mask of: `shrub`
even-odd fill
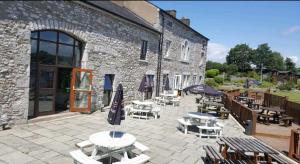
[[[267,82],[268,81],[263,81],[261,85],[258,87],[263,88],[268,88],[273,86],[273,83]]]
[[[260,78],[260,77],[257,73],[256,71],[250,71],[247,73],[247,77],[254,78],[254,79],[259,80]]]
[[[214,81],[219,84],[223,84],[223,78],[221,77],[216,76],[215,78],[214,76]]]
[[[214,87],[218,87],[218,83],[216,83],[214,79],[206,79],[205,82],[206,85],[216,88]]]
[[[206,71],[206,76],[209,78],[213,78],[219,74],[219,70],[217,69],[211,69]]]
[[[279,90],[288,90],[289,91],[293,89],[295,85],[293,82],[285,82],[287,83],[280,84],[278,87]]]

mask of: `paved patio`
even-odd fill
[[[92,114],[82,114],[69,117],[60,118],[53,120],[39,122],[16,126],[9,130],[0,131],[0,163],[6,163],[17,164],[28,163],[32,164],[39,163],[45,163],[63,164],[74,163],[69,154],[70,151],[77,149],[74,144],[83,140],[87,140],[90,135],[96,132],[113,129],[113,127],[106,122],[107,112],[100,112],[98,111]],[[187,112],[196,111],[195,96],[186,96],[182,99],[179,107],[168,106],[162,107],[161,116],[159,119],[141,120],[127,117],[120,126],[116,126],[115,129],[125,131],[135,135],[137,140],[150,148],[150,152],[146,153],[151,157],[150,163],[172,163],[176,164],[183,163],[191,164],[196,163],[204,163],[203,158],[205,154],[202,148],[203,145],[212,145],[216,146],[217,139],[200,138],[196,133],[191,133],[186,135],[177,129],[177,118],[184,116]],[[223,132],[224,136],[246,137],[243,133],[243,129],[230,117],[227,121],[220,120],[225,126]]]

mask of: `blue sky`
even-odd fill
[[[254,1],[250,2],[240,1],[233,2],[219,1],[156,1],[151,2],[163,9],[173,9],[177,10],[177,18],[186,17],[191,18],[191,26],[196,30],[210,39],[208,48],[208,59],[221,62],[225,61],[225,57],[229,49],[240,43],[246,43],[253,48],[262,43],[268,43],[272,50],[280,52],[285,57],[291,57],[300,67],[300,2],[280,2],[270,1],[262,2]]]

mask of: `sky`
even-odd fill
[[[267,1],[263,2],[255,1],[248,2],[244,1],[166,1],[152,1],[150,2],[165,10],[172,9],[177,10],[177,18],[187,17],[191,19],[191,27],[210,39],[208,46],[208,60],[222,62],[226,61],[226,56],[229,50],[237,44],[244,43],[248,44],[251,47],[256,49],[259,44],[268,43],[272,50],[279,52],[285,57],[290,57],[300,68],[300,2],[290,2]]]

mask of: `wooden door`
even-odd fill
[[[86,69],[77,68],[73,68],[72,72],[72,76],[70,88],[70,111],[73,112],[90,112],[91,110],[91,103],[92,83],[92,70]]]

